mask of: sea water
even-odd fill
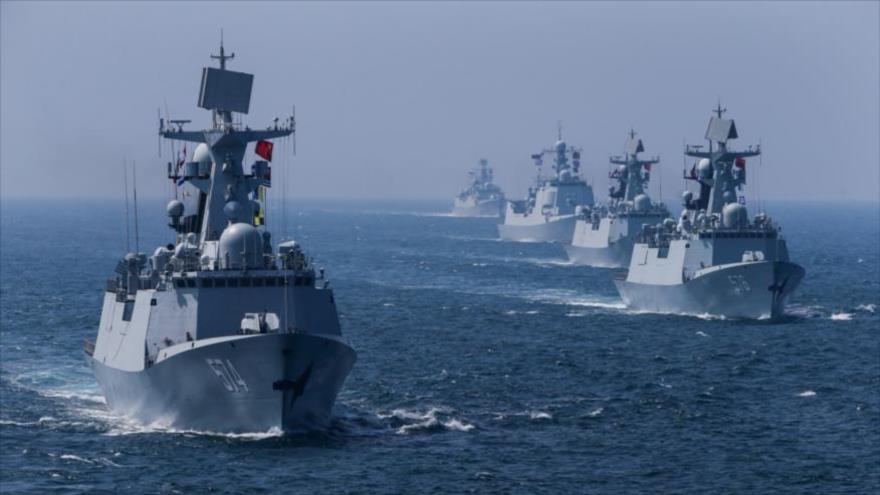
[[[287,236],[299,240],[332,282],[344,332],[360,356],[338,400],[331,430],[282,438],[277,431],[230,435],[169,430],[136,424],[109,412],[85,361],[81,343],[96,336],[105,281],[126,249],[124,211],[121,201],[5,201],[2,205],[0,255],[0,488],[4,492],[65,493],[623,493],[867,493],[880,491],[880,216],[877,205],[778,203],[768,208],[781,224],[793,258],[808,272],[781,321],[743,321],[691,316],[631,312],[619,301],[609,270],[569,266],[559,245],[498,242],[494,220],[452,218],[443,213],[449,205],[435,202],[298,202],[268,211],[275,242]],[[173,240],[161,201],[141,203],[137,244],[144,253]]]

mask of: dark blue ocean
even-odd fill
[[[444,217],[445,203],[295,202],[289,206],[287,232],[303,243],[332,281],[345,332],[360,358],[340,395],[331,431],[290,438],[264,434],[229,436],[147,429],[109,414],[84,360],[81,343],[96,336],[104,281],[125,249],[122,201],[3,201],[0,235],[0,487],[3,492],[60,493],[640,493],[880,493],[880,212],[877,205],[772,203],[768,211],[781,222],[794,260],[806,267],[807,275],[782,322],[738,321],[628,312],[619,302],[608,270],[568,266],[558,245],[499,243],[492,220]],[[171,239],[161,202],[142,202],[139,217],[141,250],[149,251]],[[280,213],[270,211],[270,228],[281,238]]]

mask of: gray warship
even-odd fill
[[[505,202],[504,193],[493,181],[493,172],[486,159],[480,159],[479,167],[469,172],[469,186],[455,197],[452,214],[456,216],[469,217],[498,217],[502,215]]]
[[[310,430],[328,427],[335,400],[357,357],[342,336],[334,297],[322,270],[316,270],[301,246],[291,239],[280,243],[274,251],[259,196],[272,184],[269,162],[256,159],[246,172],[243,162],[248,143],[257,142],[257,148],[295,132],[293,117],[264,129],[252,129],[233,122],[233,113],[248,114],[253,75],[225,69],[228,58],[221,43],[218,68],[203,68],[198,106],[212,112],[212,128],[198,131],[184,130],[185,121],[159,122],[159,133],[164,139],[198,143],[190,159],[177,168],[168,163],[168,178],[197,192],[197,206],[189,212],[177,198],[166,205],[174,242],[157,248],[150,257],[137,251],[126,254],[116,267],[116,276],[107,280],[97,340],[85,343],[86,357],[111,410],[141,423],[177,429],[225,433]]]
[[[576,219],[576,208],[580,205],[592,207],[594,203],[592,187],[580,177],[581,150],[568,146],[563,139],[560,126],[557,141],[552,149],[546,149],[531,156],[539,171],[534,186],[529,188],[527,199],[507,202],[503,223],[498,225],[500,239],[510,241],[571,243]],[[545,154],[553,157],[552,171],[549,177],[545,177],[540,173]]]
[[[699,196],[695,198],[689,190],[683,193],[683,209],[679,222],[669,217],[658,225],[646,226],[634,247],[628,272],[614,278],[617,288],[625,304],[631,308],[644,311],[708,315],[735,318],[777,318],[784,314],[785,301],[800,283],[806,273],[802,267],[790,261],[786,243],[774,221],[762,211],[749,220],[744,198],[736,195],[746,181],[746,159],[761,154],[760,146],[737,152],[728,148],[728,142],[738,137],[734,120],[721,117],[725,110],[719,105],[709,122],[705,137],[709,144],[707,151],[701,146],[686,146],[685,155],[700,159],[684,177],[699,184]]]
[[[652,203],[647,191],[652,166],[660,162],[656,157],[644,160],[637,155],[645,150],[642,140],[631,129],[625,148],[624,156],[611,156],[610,163],[617,166],[608,176],[617,183],[610,187],[608,204],[594,207],[582,206],[577,207],[577,218],[571,243],[564,246],[569,259],[573,264],[612,268],[621,268],[629,266],[635,237],[640,233],[644,224],[656,224],[669,216],[669,212],[665,205]]]

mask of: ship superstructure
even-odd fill
[[[601,267],[628,267],[635,238],[645,224],[657,224],[670,215],[664,204],[653,203],[647,193],[652,167],[659,162],[659,158],[641,159],[638,155],[644,151],[643,141],[631,129],[623,156],[611,156],[610,161],[615,167],[608,177],[617,183],[610,187],[608,204],[594,207],[580,206],[571,244],[564,246],[570,261],[577,264]]]
[[[594,201],[592,187],[580,177],[581,157],[582,150],[568,145],[563,139],[560,127],[556,143],[551,149],[545,149],[531,156],[539,170],[534,186],[529,189],[526,199],[507,202],[503,223],[498,226],[501,239],[513,241],[570,243],[572,238],[576,217],[576,208],[580,205],[593,206]],[[551,173],[546,177],[540,172],[545,156],[552,156]]]
[[[174,121],[171,128],[161,119],[159,134],[166,139],[198,144],[191,155],[180,167],[168,164],[169,179],[198,192],[191,212],[176,198],[166,205],[174,241],[156,248],[151,257],[139,252],[128,253],[118,264],[115,277],[108,279],[96,342],[86,342],[87,357],[111,410],[141,422],[181,429],[220,432],[288,431],[326,427],[335,399],[357,357],[342,336],[334,298],[323,270],[316,270],[301,246],[291,239],[278,243],[276,250],[265,224],[265,203],[258,201],[271,183],[271,140],[294,133],[294,117],[261,130],[233,123],[233,113],[248,113],[253,75],[226,70],[227,56],[221,43],[218,68],[203,68],[198,105],[212,112],[211,128],[191,132],[182,128],[187,121]],[[248,144],[255,142],[257,153],[267,158],[243,166]]]
[[[453,215],[468,217],[498,217],[502,215],[505,201],[503,191],[493,181],[493,171],[486,159],[481,159],[477,168],[469,172],[469,186],[456,196],[454,200]]]
[[[805,273],[802,267],[790,261],[787,246],[775,222],[762,211],[749,220],[744,197],[737,194],[746,182],[746,159],[761,154],[760,146],[739,151],[729,149],[728,143],[739,136],[733,119],[723,118],[724,109],[719,105],[709,123],[705,136],[709,144],[707,151],[700,146],[687,146],[685,155],[700,159],[685,177],[699,184],[699,197],[686,190],[683,196],[684,209],[678,222],[669,218],[659,225],[646,227],[634,247],[628,273],[614,280],[624,301],[631,308],[649,311],[711,315],[742,318],[773,318],[782,315],[787,297],[797,288]]]

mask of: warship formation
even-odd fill
[[[198,131],[183,130],[184,121],[171,121],[177,126],[169,129],[161,118],[159,135],[167,139],[197,144],[191,156],[179,167],[168,165],[169,180],[196,191],[197,199],[190,211],[177,199],[168,202],[167,211],[174,241],[156,248],[151,256],[138,252],[127,253],[118,263],[115,276],[107,280],[97,339],[84,345],[87,358],[110,409],[139,422],[177,429],[216,432],[300,431],[327,427],[336,398],[357,357],[342,336],[333,294],[322,270],[316,271],[300,244],[288,239],[274,246],[264,221],[265,202],[257,201],[271,184],[269,161],[257,160],[245,168],[244,159],[248,144],[257,141],[257,153],[271,160],[271,139],[292,135],[295,123],[292,117],[284,124],[258,130],[233,123],[233,113],[248,114],[253,75],[226,70],[227,57],[221,44],[218,68],[203,68],[198,105],[212,113],[212,127]]]
[[[786,302],[804,277],[805,269],[789,260],[787,245],[777,224],[762,211],[750,219],[741,190],[746,183],[746,159],[761,155],[760,146],[736,151],[727,145],[738,137],[734,121],[723,117],[725,110],[719,104],[710,120],[704,137],[709,146],[686,146],[685,156],[699,159],[684,178],[699,185],[696,198],[691,191],[684,191],[681,216],[674,219],[665,205],[653,202],[648,193],[651,170],[660,158],[643,159],[638,155],[646,150],[641,139],[631,130],[622,156],[611,156],[610,163],[616,167],[608,175],[613,182],[607,203],[595,205],[591,188],[580,176],[580,150],[569,147],[560,135],[554,148],[531,156],[540,168],[545,155],[552,156],[552,174],[546,178],[539,173],[525,200],[508,201],[502,223],[498,227],[501,240],[561,243],[572,265],[627,269],[614,274],[614,282],[625,306],[638,311],[716,316],[734,318],[777,318],[783,315]]]
[[[486,159],[480,159],[479,167],[469,172],[469,186],[455,197],[452,214],[456,216],[469,217],[499,217],[504,213],[505,199],[503,191],[493,182],[493,171]]]
[[[253,75],[226,69],[228,59],[221,40],[218,67],[203,67],[197,106],[211,112],[211,127],[196,131],[183,129],[190,120],[159,120],[160,137],[194,145],[192,153],[168,165],[168,179],[190,194],[186,205],[178,194],[166,205],[170,240],[147,256],[136,248],[118,261],[114,276],[107,280],[97,338],[84,344],[85,354],[110,410],[138,422],[181,430],[226,433],[279,431],[283,433],[323,429],[330,424],[334,403],[357,357],[342,335],[334,295],[323,269],[317,270],[300,245],[290,238],[275,242],[266,226],[266,194],[271,185],[272,140],[294,135],[295,118],[261,129],[251,129],[232,118],[249,112]],[[531,156],[539,173],[525,200],[506,201],[485,159],[471,175],[469,186],[454,199],[454,216],[503,216],[497,226],[502,241],[559,243],[574,264],[622,269],[613,279],[624,303],[635,310],[745,318],[775,318],[783,315],[785,302],[804,277],[804,268],[790,261],[786,244],[775,221],[761,211],[750,219],[741,192],[746,182],[746,159],[760,155],[760,147],[737,151],[728,145],[738,137],[735,124],[718,105],[705,133],[708,146],[686,146],[685,155],[698,160],[685,176],[699,187],[697,195],[684,191],[681,215],[675,220],[664,205],[651,200],[647,187],[657,158],[641,159],[645,144],[631,130],[622,156],[612,156],[608,202],[595,204],[592,188],[581,176],[581,150],[565,143],[560,127],[555,145]],[[258,159],[244,165],[250,142]],[[550,174],[543,174],[543,159],[550,157]]]

